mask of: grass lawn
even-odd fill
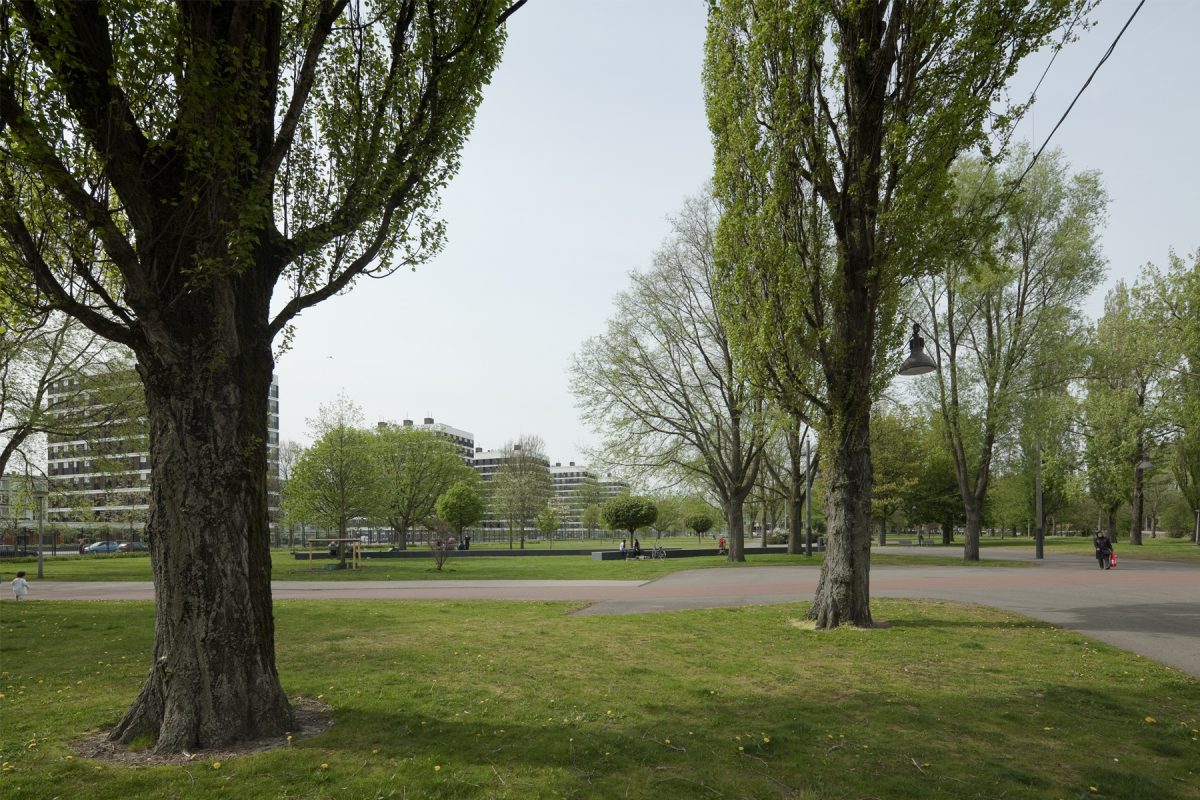
[[[287,692],[322,699],[335,707],[336,725],[320,737],[218,764],[202,756],[188,767],[114,767],[73,757],[68,743],[95,727],[112,725],[137,693],[148,666],[153,613],[149,603],[3,603],[0,621],[0,767],[5,798],[520,798],[1106,798],[1171,800],[1200,797],[1200,681],[1077,635],[1003,612],[946,604],[876,600],[874,617],[894,623],[890,629],[817,633],[798,626],[805,604],[608,617],[572,617],[563,603],[290,601],[276,603],[279,668]]]
[[[362,570],[329,570],[330,560],[298,561],[288,551],[278,550],[273,553],[273,580],[530,580],[649,580],[676,571],[703,568],[750,568],[755,566],[802,565],[820,566],[823,556],[791,556],[784,554],[750,555],[744,564],[731,564],[722,556],[703,556],[677,559],[628,561],[595,561],[588,556],[516,557],[451,557],[438,573],[431,558],[368,560]],[[44,579],[60,581],[148,581],[152,579],[149,558],[145,554],[44,558]],[[929,555],[912,556],[872,554],[872,565],[960,566],[962,556],[938,555],[934,552]],[[0,582],[9,581],[17,570],[26,570],[31,577],[36,575],[36,559],[5,559],[0,565]],[[1029,562],[988,560],[979,566],[998,567],[1006,566],[1029,567]]]
[[[1151,538],[1148,533],[1144,534],[1142,546],[1129,545],[1127,532],[1123,532],[1114,546],[1119,558],[1200,563],[1200,546],[1196,546],[1190,538],[1169,538],[1160,533],[1157,538]],[[1046,552],[1079,554],[1091,557],[1094,551],[1091,537],[1045,537]],[[1033,540],[1028,537],[1000,539],[986,536],[981,538],[981,547],[1026,549],[1032,552],[1034,548]],[[961,547],[961,536],[958,541]]]

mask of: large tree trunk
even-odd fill
[[[827,428],[835,438],[822,456],[828,463],[828,470],[824,469],[827,530],[825,559],[822,564],[818,588],[808,618],[815,621],[818,628],[829,629],[844,623],[865,627],[873,626],[869,601],[869,580],[871,533],[871,494],[873,477],[869,446],[869,404],[864,402],[865,413],[858,419],[843,419]]]
[[[739,496],[735,495],[730,498],[725,505],[725,513],[728,530],[728,550],[727,559],[731,562],[745,562],[745,523],[744,514],[745,494]]]
[[[272,361],[268,339],[245,327],[230,336],[238,343],[218,358],[203,332],[192,332],[192,341],[158,345],[167,357],[138,352],[138,370],[145,384],[153,474],[148,529],[156,596],[153,665],[139,697],[110,735],[112,741],[128,743],[147,732],[156,738],[157,752],[206,749],[271,735],[282,735],[292,727],[292,717],[275,665],[266,480],[266,420]],[[226,319],[221,323],[233,327],[238,321]],[[232,301],[224,310],[232,314]]]
[[[968,495],[964,504],[965,508],[966,524],[964,542],[964,561],[980,561],[980,540],[982,528],[982,503],[973,495]]]
[[[1133,493],[1131,507],[1132,517],[1130,527],[1129,545],[1142,545],[1142,531],[1144,519],[1144,502],[1145,498],[1144,487],[1144,472],[1139,463],[1135,468]]]
[[[801,470],[803,464],[800,438],[796,432],[788,431],[787,438],[790,482],[788,504],[789,502],[789,534],[787,548],[788,554],[795,555],[804,552],[804,539],[803,504],[808,498],[804,487],[808,477],[806,470],[802,479]]]
[[[789,530],[787,546],[787,553],[791,555],[797,555],[804,552],[804,531],[802,514],[803,510],[804,494],[801,488],[801,478],[793,472],[789,496]]]

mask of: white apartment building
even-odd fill
[[[496,474],[509,460],[509,456],[502,450],[491,450],[487,451],[476,447],[472,464],[483,483],[484,497],[488,499],[488,485],[494,478]],[[478,525],[483,531],[507,531],[508,524],[502,513],[492,507],[490,500],[486,505],[484,517]],[[550,467],[547,459],[539,458],[536,462],[549,471]],[[519,443],[514,450],[521,451]]]
[[[438,423],[431,417],[425,417],[421,425],[415,425],[412,419],[404,419],[401,423],[401,427],[430,431],[452,442],[466,465],[473,466],[475,453],[474,434],[442,423]],[[395,423],[382,421],[377,423],[377,428],[382,429],[390,427],[396,427]]]

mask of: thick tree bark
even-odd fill
[[[151,461],[155,465],[147,525],[156,593],[153,665],[140,695],[109,737],[125,744],[146,733],[155,737],[157,752],[203,749],[283,733],[292,726],[292,715],[275,666],[266,475],[267,400],[273,364],[268,339],[243,329],[235,352],[220,360],[205,343],[189,352],[186,342],[171,342],[167,359],[145,352],[138,353],[138,369],[144,382],[149,416]],[[193,333],[198,344],[205,334]]]
[[[734,495],[725,504],[724,508],[728,532],[728,550],[727,559],[731,562],[745,562],[745,530],[744,509],[745,495],[740,496]]]
[[[863,404],[867,411],[860,419],[844,419],[828,428],[835,438],[822,456],[828,460],[828,469],[824,468],[826,517],[828,528],[825,557],[821,569],[819,584],[807,618],[816,622],[818,628],[827,629],[846,623],[866,628],[873,625],[869,600],[869,578],[871,535],[871,494],[873,478],[869,446],[869,404]]]
[[[969,495],[966,499],[964,504],[965,508],[966,524],[964,542],[964,561],[978,561],[980,557],[980,540],[982,528],[982,503],[974,495]]]
[[[789,431],[787,439],[788,446],[790,483],[788,500],[789,534],[787,546],[787,554],[796,555],[804,552],[803,502],[807,500],[804,486],[808,476],[801,473],[802,455],[799,435]]]
[[[1144,487],[1144,472],[1140,465],[1135,466],[1133,493],[1131,507],[1132,517],[1130,527],[1129,544],[1138,546],[1142,545],[1142,531],[1144,519],[1144,502],[1145,498]]]

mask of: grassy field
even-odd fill
[[[148,665],[153,614],[149,603],[4,603],[0,623],[0,753],[3,793],[14,800],[53,798],[586,798],[1111,798],[1157,800],[1200,799],[1200,682],[1084,637],[1010,614],[949,604],[875,601],[872,610],[890,629],[815,633],[798,624],[804,604],[612,617],[572,617],[562,603],[366,602],[277,602],[279,668],[287,692],[332,703],[337,724],[326,734],[271,751],[216,763],[203,756],[187,767],[116,767],[74,757],[69,743],[98,726],[111,726],[136,695]]]
[[[587,556],[451,558],[438,573],[431,559],[403,559],[369,560],[361,570],[330,570],[331,560],[298,561],[288,551],[275,551],[273,558],[273,579],[278,580],[572,580],[649,580],[676,571],[703,568],[748,568],[767,565],[820,565],[823,556],[789,556],[785,554],[751,555],[744,564],[731,564],[722,556],[716,555],[664,560],[596,561]],[[147,581],[152,579],[149,558],[144,553],[44,559],[44,579],[63,581]],[[871,557],[874,565],[894,565],[953,566],[963,564],[960,556],[936,555],[936,548],[930,548],[930,555],[911,556],[876,554]],[[5,559],[0,565],[0,582],[11,579],[15,571],[22,569],[36,576],[36,559]],[[1030,566],[1026,561],[981,561],[982,566]]]
[[[647,580],[680,570],[703,568],[739,568],[786,564],[819,566],[823,556],[818,553],[811,557],[776,554],[748,556],[746,564],[729,564],[724,557],[715,555],[680,559],[596,562],[587,556],[451,558],[439,573],[430,559],[407,559],[369,560],[363,570],[327,570],[330,561],[297,561],[288,550],[275,550],[273,558],[273,577],[277,580],[547,580]],[[44,559],[45,579],[71,581],[146,581],[151,579],[149,560],[145,554],[115,554]],[[1118,541],[1117,550],[1120,559],[1145,559],[1200,563],[1200,548],[1184,540],[1158,537],[1137,548]],[[962,566],[960,539],[953,550],[939,546],[924,547],[919,556],[877,551],[872,554],[872,565]],[[1090,539],[1075,537],[1056,537],[1045,540],[1047,553],[1068,553],[1091,557]],[[1033,544],[1029,538],[987,539],[981,541],[982,548],[1032,552]],[[36,575],[36,559],[6,559],[0,562],[0,581],[8,581],[19,568]],[[1013,559],[984,559],[976,565],[988,567],[1034,567],[1032,562]],[[695,547],[695,539],[670,540],[669,546]],[[608,547],[612,543],[607,540],[581,543],[586,547]],[[530,552],[539,553],[547,548],[530,546]]]

